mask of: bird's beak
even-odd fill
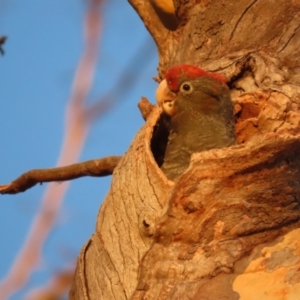
[[[172,116],[175,114],[174,102],[176,98],[176,94],[172,92],[169,88],[167,84],[167,82],[164,78],[164,80],[162,80],[158,87],[156,91],[156,99],[159,106],[161,106],[164,112],[169,115]]]

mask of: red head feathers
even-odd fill
[[[225,79],[220,74],[216,74],[207,72],[196,66],[192,65],[182,64],[184,65],[178,65],[174,66],[167,70],[166,75],[165,73],[165,78],[169,87],[172,92],[176,92],[179,90],[180,86],[180,82],[182,78],[189,79],[196,79],[197,77],[201,77],[203,76],[208,77],[212,77],[216,79],[222,83],[222,84],[226,84]]]

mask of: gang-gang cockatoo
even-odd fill
[[[169,125],[169,135],[163,163],[161,167],[167,178],[171,180],[175,180],[188,168],[192,154],[216,148],[227,147],[236,144],[234,116],[233,111],[233,105],[230,96],[229,90],[224,80],[220,75],[207,72],[194,65],[176,65],[166,71],[165,78],[159,85],[156,92],[156,98],[158,103],[162,108],[168,119]]]

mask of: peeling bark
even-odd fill
[[[174,0],[179,27],[172,31],[166,29],[149,2],[130,0],[157,43],[160,59],[158,77],[162,78],[166,69],[174,64],[181,63],[196,64],[210,72],[222,72],[226,77],[235,105],[236,131],[239,144],[230,148],[218,149],[194,154],[189,167],[176,182],[168,181],[159,168],[166,132],[157,107],[151,109],[146,123],[141,129],[115,170],[110,190],[99,212],[95,233],[81,251],[69,299],[189,299],[200,300],[235,299],[281,299],[285,296],[298,299],[300,284],[300,246],[298,240],[300,224],[300,126],[299,98],[300,92],[299,60],[300,42],[300,2],[281,0],[276,2],[268,0],[243,1],[196,1]]]

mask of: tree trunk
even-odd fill
[[[158,134],[161,127],[159,107],[155,108],[114,172],[110,190],[99,212],[95,233],[81,251],[69,299],[195,299],[298,299],[300,288],[300,182],[300,138],[299,134],[300,70],[300,2],[292,0],[253,0],[194,1],[174,0],[178,25],[176,29],[170,31],[150,0],[130,0],[156,42],[159,53],[159,78],[163,78],[165,70],[175,64],[187,63],[199,66],[207,71],[223,73],[231,90],[235,105],[236,129],[239,144],[233,147],[213,150],[194,154],[189,168],[176,182],[168,181],[160,169],[159,146],[165,140]]]

